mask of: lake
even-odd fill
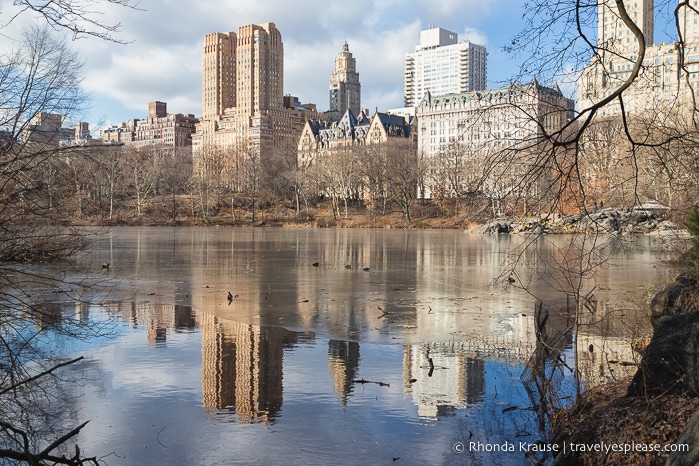
[[[114,322],[110,335],[87,341],[56,340],[56,352],[66,356],[84,355],[85,359],[64,370],[69,404],[66,425],[91,420],[76,440],[84,451],[110,465],[349,464],[531,464],[524,456],[526,446],[547,439],[541,413],[530,408],[547,400],[564,406],[576,392],[572,371],[577,368],[583,388],[634,372],[632,342],[650,332],[647,307],[651,297],[671,279],[662,261],[669,253],[646,236],[623,246],[611,239],[597,240],[606,246],[589,256],[579,252],[586,249],[566,237],[532,238],[513,236],[483,236],[456,231],[125,227],[112,229],[99,236],[92,250],[74,265],[76,272],[89,272],[101,279],[99,291],[70,311],[80,318]],[[543,353],[536,335],[543,313],[534,312],[540,299],[546,303],[546,339],[556,351]],[[540,376],[553,373],[556,391],[542,397],[535,389]],[[579,327],[574,326],[576,286],[588,298],[580,305]],[[524,254],[516,254],[525,241],[535,241]],[[503,264],[513,264],[503,276]]]

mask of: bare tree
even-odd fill
[[[418,195],[418,183],[424,168],[419,162],[415,146],[410,140],[392,140],[387,143],[385,147],[387,164],[386,176],[387,188],[391,200],[399,206],[409,226],[411,222],[410,208]]]
[[[122,145],[118,146],[104,146],[98,147],[91,151],[96,168],[92,176],[97,176],[104,183],[109,204],[108,211],[108,219],[113,221],[115,214],[115,201],[119,193],[119,186],[123,178],[127,159],[128,148]]]
[[[69,235],[61,234],[62,228],[49,226],[55,223],[58,208],[51,193],[48,197],[41,195],[41,185],[47,182],[60,163],[58,159],[57,128],[36,124],[37,116],[74,111],[82,104],[84,97],[78,87],[80,62],[76,56],[68,50],[63,43],[51,37],[46,29],[33,29],[25,34],[23,46],[0,63],[0,83],[4,92],[0,92],[0,108],[4,109],[0,116],[0,128],[3,128],[0,152],[0,258],[5,260],[60,256],[75,251],[70,239],[74,232]],[[43,227],[39,230],[34,229],[37,224]]]
[[[264,174],[262,165],[260,149],[250,142],[240,155],[242,158],[242,164],[243,182],[242,191],[249,197],[252,222],[256,222],[257,204],[262,188],[263,178]]]
[[[156,152],[155,166],[157,185],[160,194],[165,194],[169,195],[172,203],[172,221],[176,223],[178,214],[177,201],[177,196],[185,192],[184,188],[192,175],[192,158],[191,147],[176,147],[174,148],[160,148]]]
[[[48,25],[55,29],[63,29],[71,32],[74,39],[85,37],[93,37],[121,43],[125,42],[113,36],[122,28],[120,23],[109,23],[104,21],[104,8],[112,5],[130,8],[138,8],[138,3],[131,0],[108,0],[86,1],[62,0],[52,0],[48,2],[37,0],[15,0],[13,4],[15,8],[10,10],[9,17],[1,24],[0,28],[6,27],[18,17],[28,12],[36,13],[42,17]]]
[[[155,151],[147,149],[138,149],[129,151],[127,165],[130,193],[134,198],[138,219],[143,219],[143,207],[147,200],[154,192],[157,180],[156,163]]]
[[[193,192],[197,193],[199,200],[199,205],[201,213],[203,219],[207,221],[213,213],[212,208],[213,199],[219,196],[223,187],[226,173],[230,174],[230,164],[226,164],[225,154],[223,150],[214,146],[209,146],[198,151],[193,173]]]
[[[37,26],[15,37],[13,48],[0,52],[0,305],[0,357],[2,372],[0,379],[0,458],[39,465],[50,464],[84,465],[98,463],[96,458],[87,458],[77,446],[68,454],[66,443],[73,440],[86,423],[65,430],[64,425],[49,421],[59,418],[42,409],[57,400],[48,397],[55,385],[51,379],[63,367],[77,360],[57,361],[47,350],[42,336],[48,331],[79,336],[95,335],[100,330],[89,322],[81,323],[42,298],[50,295],[52,300],[79,300],[88,280],[72,276],[45,265],[83,250],[90,242],[80,230],[63,226],[64,204],[72,187],[67,177],[70,171],[62,154],[66,152],[60,144],[59,130],[65,119],[77,115],[88,99],[80,88],[82,61],[64,42],[52,34],[52,30],[71,30],[74,38],[90,35],[113,40],[111,34],[119,28],[102,22],[103,16],[95,8],[96,2],[59,0],[47,2],[19,0],[12,5],[3,4],[2,29],[27,12],[35,13],[46,19],[46,27]],[[104,4],[131,5],[127,0],[106,0]]]
[[[518,142],[516,150],[506,149],[492,152],[484,162],[485,172],[512,188],[510,194],[525,192],[519,187],[541,183],[539,193],[544,217],[554,217],[560,213],[575,213],[577,218],[586,219],[586,234],[571,235],[570,244],[556,249],[553,261],[529,260],[541,248],[553,243],[534,235],[523,240],[521,246],[511,251],[499,279],[520,286],[540,299],[551,289],[572,297],[575,307],[569,333],[577,336],[580,324],[592,315],[585,305],[594,302],[595,274],[609,259],[611,253],[624,245],[617,237],[605,234],[605,225],[592,207],[602,193],[606,202],[629,208],[651,196],[676,207],[678,219],[686,218],[686,208],[695,202],[697,190],[696,144],[697,140],[696,78],[691,74],[698,60],[693,55],[699,38],[692,37],[685,25],[696,21],[697,7],[690,1],[656,2],[656,9],[670,9],[672,13],[667,29],[676,31],[677,43],[653,46],[653,31],[628,12],[642,3],[623,0],[586,2],[578,0],[526,1],[525,27],[507,47],[524,61],[516,81],[528,80],[533,73],[541,83],[562,82],[576,88],[579,99],[577,107],[562,125],[547,125],[549,112],[541,118],[530,112],[530,124],[537,128],[536,133]],[[527,151],[530,159],[524,164],[517,163]],[[526,169],[518,171],[514,169],[517,165]]]
[[[388,197],[386,182],[389,165],[385,146],[381,144],[372,144],[368,145],[359,146],[358,151],[360,154],[360,165],[359,169],[364,182],[365,189],[364,202],[366,206],[374,216],[379,209],[383,215],[386,212]]]
[[[600,132],[594,127],[608,124],[624,141],[616,140],[623,150],[616,160],[627,160],[631,171],[625,178],[625,186],[633,187],[632,199],[637,202],[643,193],[638,191],[648,164],[642,159],[653,156],[657,168],[677,154],[678,141],[696,139],[696,101],[693,90],[696,85],[689,68],[694,59],[687,53],[696,40],[684,26],[698,11],[690,1],[656,3],[656,10],[671,9],[672,24],[666,25],[675,31],[677,43],[651,48],[653,31],[634,21],[628,10],[637,4],[621,0],[607,0],[603,2],[584,2],[577,0],[558,0],[553,2],[536,0],[526,3],[526,26],[506,48],[524,60],[516,79],[525,78],[535,72],[540,81],[567,80],[578,87],[580,101],[577,111],[564,126],[548,128],[542,120],[535,123],[540,127],[539,140],[548,142],[543,155],[558,181],[558,198],[572,192],[577,193],[576,205],[585,207],[595,188],[587,184],[590,176],[597,177],[588,170],[596,163],[591,159],[603,157],[598,143]],[[613,20],[613,31],[629,31],[622,40],[618,33],[609,33],[606,25],[599,25],[600,11]],[[647,53],[673,53],[671,61]],[[524,179],[531,178],[536,172],[528,172]]]

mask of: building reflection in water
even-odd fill
[[[485,390],[485,367],[484,360],[467,356],[467,350],[459,344],[434,344],[405,346],[403,357],[403,385],[405,393],[411,395],[418,408],[418,415],[428,417],[450,415],[457,409],[482,401]]]
[[[359,343],[351,341],[330,340],[328,344],[328,362],[333,381],[334,390],[339,395],[342,405],[345,406],[349,397],[353,391],[354,381],[358,372],[360,358]]]
[[[282,407],[283,395],[283,359],[284,347],[295,343],[298,335],[280,327],[264,327],[238,322],[228,321],[203,313],[201,317],[202,341],[202,382],[203,404],[212,414],[225,409],[236,412],[238,423],[274,422]]]
[[[149,345],[163,346],[167,343],[167,331],[182,332],[190,332],[195,330],[197,326],[195,312],[190,306],[162,304],[147,302],[111,302],[100,305],[108,312],[113,315],[117,314],[132,328],[137,329],[146,326]]]
[[[292,348],[304,338],[304,334],[290,331],[281,327],[263,326],[228,320],[212,314],[197,312],[186,306],[161,305],[150,303],[114,303],[104,306],[112,313],[118,313],[133,328],[146,328],[148,343],[163,347],[170,332],[194,331],[198,326],[201,330],[202,382],[203,405],[210,415],[235,414],[236,421],[243,424],[263,422],[272,423],[280,416],[283,400],[284,350]],[[524,362],[523,356],[530,347],[527,319],[515,319],[520,327],[504,334],[461,342],[437,342],[403,346],[403,392],[412,397],[420,416],[431,417],[452,415],[457,410],[483,401],[485,389],[485,356]],[[355,382],[360,375],[360,342],[331,339],[328,343],[328,364],[332,380],[332,387],[344,407],[354,392]],[[430,370],[430,358],[435,369]]]

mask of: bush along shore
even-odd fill
[[[567,215],[530,216],[520,217],[505,215],[488,222],[475,231],[485,234],[500,234],[504,233],[523,234],[562,234],[585,233],[603,231],[614,235],[637,234],[643,234],[666,231],[676,231],[681,228],[665,218],[665,212],[642,209],[605,208],[596,212]]]

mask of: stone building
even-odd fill
[[[139,120],[137,118],[120,123],[119,125],[113,125],[107,128],[100,129],[100,138],[104,144],[130,144],[133,139],[136,126]]]
[[[380,144],[389,144],[393,141],[404,140],[415,141],[413,127],[415,120],[376,111],[373,117],[369,117],[363,110],[356,117],[349,108],[338,122],[329,122],[314,120],[307,120],[301,134],[298,147],[299,163],[312,163],[314,158],[326,156],[342,148]]]
[[[290,100],[285,100],[283,92],[284,62],[282,36],[273,22],[260,25],[248,25],[239,28],[238,32],[218,33],[209,34],[205,37],[202,67],[202,116],[193,139],[194,163],[208,150],[215,149],[237,156],[251,150],[256,151],[263,158],[274,152],[296,147],[299,134],[306,118],[320,118],[312,106],[302,107],[291,105]]]
[[[345,40],[342,50],[335,59],[335,66],[331,76],[329,96],[329,110],[327,114],[330,121],[338,121],[345,113],[348,108],[356,115],[359,115],[361,108],[361,85],[359,79],[359,74],[356,70],[356,60],[350,52],[347,42]]]
[[[146,119],[135,119],[124,122],[119,125],[106,128],[101,131],[101,138],[104,144],[129,144],[139,147],[144,147],[157,145],[168,147],[190,147],[192,143],[192,135],[195,130],[195,126],[198,121],[192,114],[168,114],[166,102],[155,101],[148,104],[148,115]]]
[[[495,89],[446,95],[435,97],[428,92],[418,107],[416,115],[418,122],[417,134],[418,142],[417,152],[420,158],[428,160],[453,152],[463,155],[463,160],[483,160],[499,152],[536,145],[545,131],[549,134],[564,127],[573,118],[574,102],[564,96],[558,86],[548,87],[540,85],[535,78],[529,84],[509,86]],[[440,182],[427,180],[422,197],[432,198],[434,189]]]
[[[645,36],[646,47],[639,76],[624,93],[624,107],[627,115],[668,115],[685,114],[693,108],[692,90],[699,90],[699,15],[696,11],[697,6],[680,5],[677,18],[685,47],[681,48],[679,42],[654,44],[654,0],[641,0],[624,4],[630,17]],[[579,107],[581,111],[605,99],[622,86],[630,77],[639,53],[639,44],[632,32],[620,19],[615,1],[605,0],[598,4],[598,53],[593,56],[579,77]],[[597,115],[601,117],[612,117],[621,115],[620,103],[616,99],[601,108]]]
[[[545,128],[549,133],[563,127],[572,117],[574,102],[564,96],[558,86],[548,87],[540,85],[535,78],[529,84],[515,85],[489,90],[445,95],[437,97],[427,93],[417,109],[418,129],[418,152],[423,156],[434,157],[457,141],[469,155],[488,152],[501,147],[510,146],[538,137]]]

